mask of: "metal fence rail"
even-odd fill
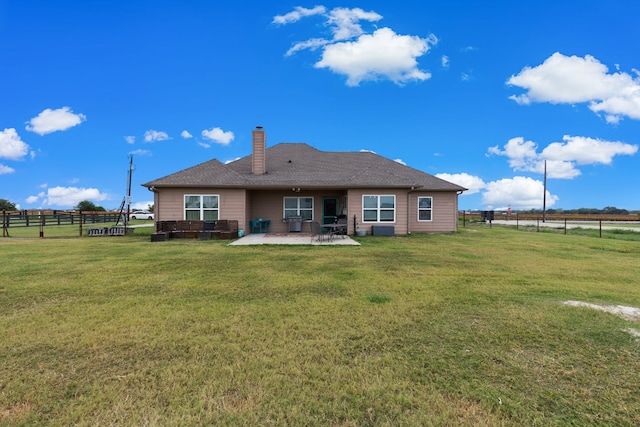
[[[569,229],[589,229],[598,230],[599,237],[603,237],[603,230],[622,230],[636,232],[640,232],[640,228],[633,228],[633,224],[640,224],[640,216],[636,214],[625,215],[611,214],[588,214],[584,215],[574,214],[547,214],[546,217],[536,214],[519,214],[517,213],[496,215],[489,218],[485,215],[473,213],[463,213],[459,214],[459,220],[464,228],[468,224],[487,224],[490,226],[493,224],[504,226],[512,226],[519,230],[520,227],[527,228],[534,228],[538,231],[543,227],[561,229],[566,234]],[[626,227],[621,224],[630,224]]]

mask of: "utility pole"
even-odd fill
[[[119,209],[119,214],[115,225],[119,224],[120,219],[123,219],[125,230],[128,224],[130,212],[131,196],[131,191],[132,173],[134,169],[133,160],[133,155],[130,155],[129,170],[128,169],[127,186],[126,194],[123,199]],[[124,212],[126,207],[126,213]]]
[[[547,161],[545,158],[544,163],[544,169],[543,190],[543,210],[542,221],[546,223],[546,197],[547,177]]]
[[[128,172],[126,200],[127,204],[127,210],[124,223],[126,229],[128,224],[130,212],[131,198],[132,173],[134,168],[133,163],[133,153],[130,156],[129,168]]]

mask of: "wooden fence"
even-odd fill
[[[82,227],[86,224],[94,224],[115,223],[120,216],[120,212],[88,211],[58,211],[52,210],[44,211],[28,211],[2,211],[2,237],[8,237],[11,229],[26,227],[41,227],[40,237],[43,237],[43,229],[47,226],[78,225],[79,229],[79,234],[82,235]],[[124,217],[120,219],[124,222]]]

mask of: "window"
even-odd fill
[[[303,220],[313,220],[313,197],[284,197],[284,219],[288,218],[292,216],[301,216]]]
[[[363,215],[362,213],[363,222],[395,222],[395,195],[363,195]]]
[[[219,220],[219,195],[184,195],[184,208],[185,212],[184,216],[186,220]]]
[[[432,197],[418,197],[418,221],[432,221]]]

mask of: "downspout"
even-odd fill
[[[154,216],[154,232],[158,231],[157,228],[157,223],[159,220],[158,215],[157,215],[159,211],[159,199],[157,191],[156,193],[156,188],[153,186],[149,187],[147,187],[148,190],[154,193],[154,212],[153,210]]]
[[[407,193],[407,235],[411,235],[411,221],[410,223],[411,217],[411,210],[410,203],[411,193],[415,190],[416,186],[411,186],[408,192]]]
[[[457,192],[456,202],[455,217],[455,221],[454,223],[456,227],[455,228],[456,233],[458,231],[459,215],[459,197],[463,192],[464,190]]]

